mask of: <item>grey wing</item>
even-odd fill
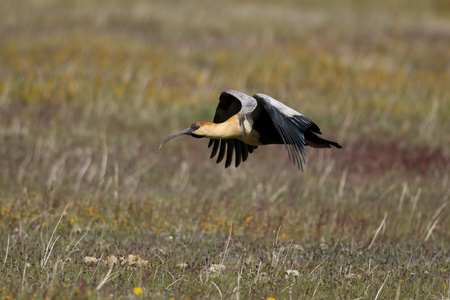
[[[305,132],[310,131],[320,133],[320,129],[315,123],[296,111],[269,96],[262,94],[255,94],[254,97],[258,102],[264,106],[277,130],[288,152],[290,158],[292,157],[294,164],[303,171],[303,165],[306,164],[306,153]]]
[[[222,92],[219,99],[219,103],[215,114],[213,122],[216,123],[221,123],[227,121],[231,117],[237,114],[242,116],[249,114],[257,107],[257,103],[256,99],[252,97],[241,92],[229,89]]]
[[[233,90],[226,90],[221,93],[219,102],[213,121],[215,123],[221,123],[226,121],[231,117],[237,114],[243,116],[252,112],[257,107],[257,101],[252,97],[240,92]],[[231,165],[233,158],[233,153],[235,153],[235,167],[238,167],[242,161],[246,161],[250,152],[251,153],[258,147],[249,145],[237,139],[210,139],[208,146],[208,148],[213,147],[210,158],[215,157],[217,153],[219,153],[216,162],[219,163],[223,160],[226,153],[226,158],[225,167],[227,168]]]

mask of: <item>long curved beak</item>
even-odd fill
[[[192,135],[193,130],[191,129],[193,128],[187,128],[177,133],[172,135],[165,139],[159,147],[160,150],[162,146],[170,140],[179,136],[184,135]]]

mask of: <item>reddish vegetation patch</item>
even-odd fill
[[[445,155],[443,147],[433,148],[426,146],[407,145],[406,143],[398,142],[385,142],[381,143],[365,140],[346,146],[346,163],[350,170],[367,174],[387,171],[392,170],[425,174],[433,170],[439,170],[444,171],[449,169],[450,163],[450,157]]]

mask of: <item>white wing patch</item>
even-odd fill
[[[252,125],[246,117],[243,122],[244,135],[248,135],[251,131],[252,129]]]
[[[246,94],[242,93],[238,91],[229,89],[230,90],[226,90],[221,94],[226,94],[230,95],[236,99],[240,102],[242,106],[241,109],[238,114],[241,115],[246,115],[251,113],[257,106],[257,100],[252,97]]]
[[[270,105],[276,108],[282,114],[287,117],[299,116],[303,116],[302,114],[289,107],[275,99],[269,96],[264,94],[259,93],[254,95],[263,98],[270,103]]]

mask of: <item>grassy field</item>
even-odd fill
[[[0,13],[0,299],[198,299],[450,299],[450,4],[446,1],[345,1],[341,2],[305,1],[105,1],[1,0]],[[181,137],[158,149],[159,144],[169,135],[196,121],[212,121],[220,92],[230,87],[251,94],[263,91],[308,116],[320,126],[325,137],[340,143],[344,149],[308,150],[307,167],[303,173],[297,170],[282,146],[259,147],[241,167],[225,169],[210,159],[206,140]]]

